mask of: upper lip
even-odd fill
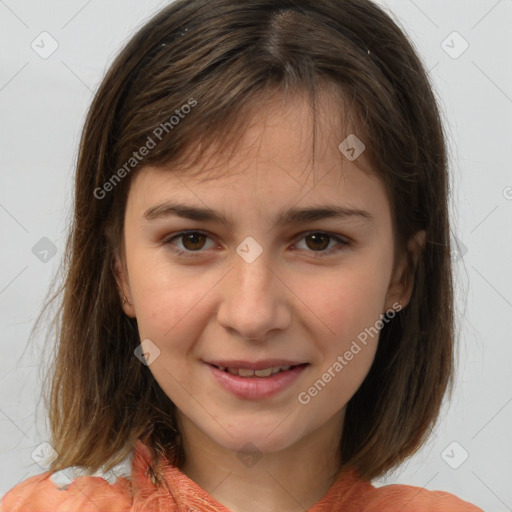
[[[222,367],[241,369],[245,369],[260,370],[272,367],[285,366],[297,366],[295,365],[307,364],[303,361],[290,360],[282,359],[268,359],[255,362],[251,362],[242,360],[220,360],[208,361],[207,364]]]

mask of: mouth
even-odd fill
[[[309,364],[294,361],[276,360],[269,360],[256,363],[240,361],[218,361],[206,363],[211,369],[213,377],[224,389],[240,398],[247,399],[260,399],[267,398],[280,392],[291,386],[296,379],[300,376]]]
[[[303,364],[295,365],[271,366],[266,368],[255,370],[248,368],[238,368],[230,367],[219,365],[211,365],[219,370],[236,376],[249,378],[252,377],[266,378],[279,373],[285,372],[294,368],[298,366],[305,366],[309,363],[301,363]]]

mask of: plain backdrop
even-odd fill
[[[512,312],[512,169],[512,84],[511,53],[512,0],[415,0],[379,1],[396,18],[412,40],[431,75],[449,134],[452,193],[451,203],[453,236],[458,248],[453,254],[457,286],[457,316],[460,328],[459,362],[453,401],[443,409],[439,425],[423,449],[398,470],[375,484],[401,483],[448,491],[489,511],[512,511],[512,340],[510,335]],[[44,410],[40,407],[41,373],[40,349],[44,342],[44,331],[36,336],[35,349],[25,350],[30,332],[52,279],[61,263],[72,201],[73,174],[79,136],[88,106],[107,68],[121,47],[151,15],[169,2],[153,0],[108,0],[28,1],[0,0],[0,325],[1,329],[0,390],[0,495],[22,480],[43,471],[30,454],[47,439]]]

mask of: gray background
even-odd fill
[[[403,0],[379,2],[394,14],[413,41],[431,74],[448,130],[451,155],[453,235],[460,249],[454,253],[461,341],[454,399],[443,411],[439,424],[426,446],[397,471],[375,484],[401,483],[448,491],[489,511],[512,511],[512,345],[509,326],[512,315],[512,277],[509,267],[512,257],[512,196],[511,147],[512,80],[511,57],[512,0],[452,1]],[[91,98],[112,59],[131,34],[168,1],[115,0],[24,1],[0,0],[0,179],[0,304],[1,350],[5,357],[0,360],[0,495],[25,478],[43,472],[30,455],[47,437],[43,408],[36,413],[41,385],[41,353],[45,332],[37,334],[35,347],[25,351],[29,333],[62,257],[71,204],[74,166],[79,135]],[[59,44],[53,54],[46,56],[53,44]]]

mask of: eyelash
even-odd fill
[[[201,234],[211,239],[210,235],[206,232],[195,230],[191,230],[178,233],[164,240],[162,244],[169,246],[170,250],[180,256],[190,258],[199,257],[203,251],[202,250],[192,251],[187,251],[179,249],[170,242],[179,239],[191,234]],[[313,253],[315,256],[320,258],[335,254],[346,249],[350,245],[347,241],[336,235],[320,231],[309,231],[311,232],[304,233],[299,241],[311,235],[322,235],[326,236],[332,240],[339,242],[338,246],[329,250],[317,251],[306,251]]]

